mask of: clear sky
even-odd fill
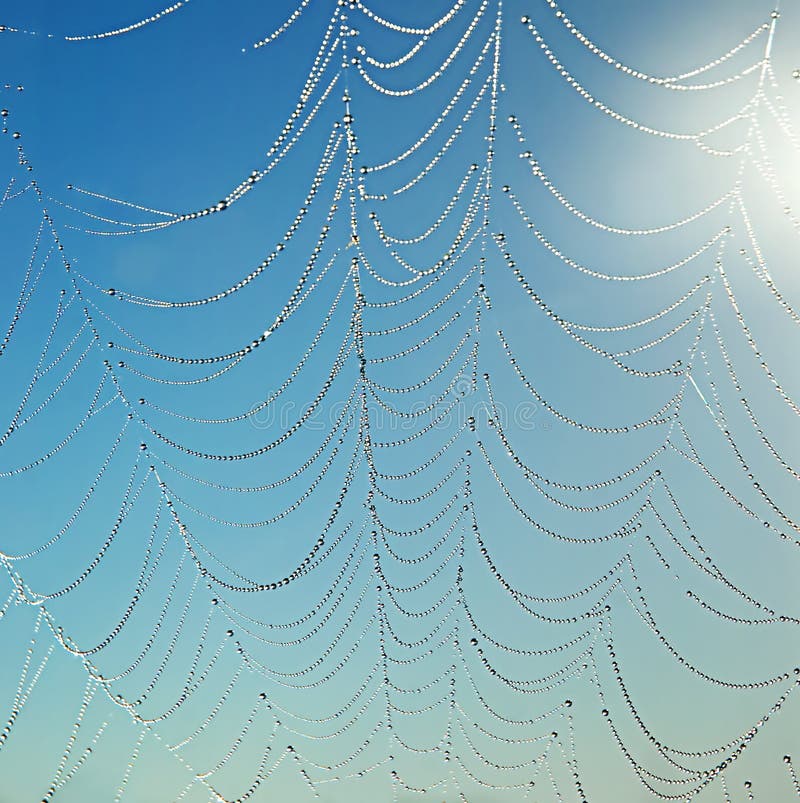
[[[798,731],[798,371],[800,188],[799,6],[747,0],[692,2],[500,0],[265,3],[254,0],[59,4],[30,0],[0,10],[0,105],[6,130],[0,140],[0,351],[0,725],[0,801],[379,801],[429,799],[452,801],[787,801],[797,798]]]

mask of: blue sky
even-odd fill
[[[1,550],[22,577],[33,594],[52,594],[92,570],[72,591],[45,603],[54,620],[84,651],[99,643],[136,598],[136,611],[92,663],[105,675],[119,674],[158,633],[140,668],[96,693],[66,767],[108,719],[94,754],[57,793],[64,800],[112,800],[136,743],[137,728],[122,700],[147,719],[180,700],[194,661],[210,669],[185,703],[146,733],[125,799],[170,800],[246,736],[209,783],[232,799],[249,788],[267,744],[270,772],[252,799],[302,800],[311,790],[299,770],[316,780],[353,773],[356,777],[315,787],[323,800],[390,800],[394,770],[401,801],[428,786],[445,800],[519,800],[539,764],[504,771],[549,750],[529,800],[580,800],[573,769],[591,801],[650,800],[610,728],[648,771],[673,777],[627,709],[613,662],[653,738],[678,750],[699,751],[740,738],[794,685],[797,656],[796,613],[796,475],[774,458],[763,437],[796,472],[798,387],[792,360],[798,284],[794,270],[797,151],[756,93],[762,70],[706,91],[678,91],[629,77],[582,48],[543,0],[503,2],[500,47],[490,47],[462,103],[414,155],[395,167],[360,174],[414,145],[453,96],[494,28],[499,5],[490,1],[465,46],[441,77],[410,98],[381,95],[334,55],[309,105],[341,70],[329,97],[286,158],[225,211],[130,236],[137,224],[212,207],[270,160],[265,155],[294,109],[335,5],[313,0],[294,25],[267,48],[251,47],[292,13],[288,3],[192,1],[156,23],[99,41],[63,41],[76,33],[108,30],[155,12],[141,5],[11,3],[0,23],[37,33],[2,32],[0,57],[9,134],[0,142],[5,173],[20,190],[33,175],[38,187],[2,204],[2,321],[12,320],[45,207],[50,215],[32,264],[45,266],[0,364],[3,422],[31,418],[5,439],[0,454]],[[768,2],[564,3],[571,20],[606,52],[646,73],[675,76],[707,63],[771,20]],[[0,802],[41,797],[70,737],[87,672],[42,623],[31,662],[57,646],[0,756]],[[744,781],[752,779],[757,800],[790,800],[793,787],[782,756],[797,750],[794,693],[725,774],[731,800],[745,800]],[[398,306],[385,306],[419,288],[391,251],[423,270],[448,250],[487,166],[488,133],[495,136],[486,228],[451,267],[431,274],[431,289]],[[416,57],[392,71],[361,65],[390,90],[417,85],[445,60],[482,4],[467,0],[462,11],[421,45]],[[800,84],[791,77],[800,13],[789,7],[776,24],[767,97],[796,126]],[[701,142],[649,134],[602,113],[563,80],[519,18],[527,13],[554,54],[594,99],[653,129],[681,134],[705,130],[747,107],[759,122],[758,139],[741,119]],[[14,700],[38,606],[19,604],[2,621],[2,699]],[[348,53],[358,45],[379,62],[399,59],[419,37],[386,30],[356,9],[348,12]],[[410,387],[446,364],[432,382],[408,393],[375,392],[389,407],[420,412],[413,425],[365,396],[374,461],[381,495],[369,475],[357,356],[373,386]],[[694,222],[658,234],[626,236],[581,221],[530,170],[532,158],[573,207],[613,228],[648,229],[682,220],[729,196]],[[402,26],[426,27],[446,12],[447,4],[375,2],[374,11]],[[538,598],[556,620],[607,602],[612,610],[575,623],[538,621],[488,570],[481,542],[507,586]],[[232,361],[183,366],[141,352],[205,359],[244,348],[272,325],[275,333],[214,381],[195,382]],[[371,212],[392,237],[415,238],[437,219],[473,162],[478,168],[445,222],[417,245],[386,246],[375,233]],[[683,387],[679,422],[601,435],[562,420],[619,428],[647,419]],[[748,46],[691,84],[734,76],[764,58],[766,27]],[[488,87],[456,142],[422,181],[395,197],[439,149],[486,79]],[[344,135],[296,233],[272,259],[305,198],[327,145]],[[327,220],[330,230],[303,288],[314,287],[297,311],[276,326]],[[175,309],[130,302],[148,297],[180,302],[214,296],[239,282],[267,259],[270,264],[244,287],[214,303]],[[224,588],[289,576],[311,551],[312,570],[280,590],[244,594]],[[410,650],[389,642],[392,656],[420,658],[381,669],[382,610]],[[81,422],[103,377],[96,405],[108,404],[50,459],[21,473]],[[569,541],[615,531],[641,504],[650,493],[638,531],[592,544]],[[351,258],[358,256],[364,331],[363,344],[349,333],[355,300]],[[621,483],[584,494],[552,484],[586,485],[623,474],[655,451],[657,456]],[[43,364],[66,355],[24,395],[55,316],[59,319]],[[611,353],[638,372],[691,363],[691,375],[634,376],[606,358]],[[648,281],[605,281],[573,267],[629,277],[678,263],[682,266]],[[506,725],[482,707],[472,683],[498,711],[524,720],[555,711],[530,727]],[[302,414],[324,386],[341,344],[353,346],[313,414]],[[547,404],[530,396],[506,358],[497,330],[503,330],[521,371]],[[215,487],[273,485],[305,464],[323,443],[317,460],[269,492],[232,492]],[[648,319],[697,287],[686,302],[650,323],[616,332],[592,331]],[[420,690],[388,697],[401,710],[388,729],[383,684]],[[468,612],[501,646],[479,637],[486,665],[474,650]],[[552,656],[525,657],[503,649],[540,650],[574,639],[575,645]],[[53,545],[40,551],[94,486],[78,518]],[[546,690],[525,682],[564,668],[566,681]],[[506,489],[540,530],[513,509],[482,456],[484,450]],[[489,130],[494,52],[498,55],[495,132]],[[245,454],[278,443],[252,460],[214,460],[193,455]],[[611,505],[657,468],[652,488]],[[726,688],[787,673],[792,677],[755,689]],[[494,426],[484,372],[504,413]],[[546,249],[514,209],[513,196],[552,250]],[[360,689],[371,703],[334,716]],[[196,781],[183,800],[208,800],[208,787]],[[719,779],[696,799],[726,800]],[[372,537],[371,501],[387,532]],[[178,750],[166,750],[202,725],[202,735]],[[518,119],[527,141],[519,144],[508,116]],[[355,387],[354,415],[338,415]],[[513,458],[537,473],[541,494]],[[428,341],[407,358],[380,359]],[[289,379],[287,391],[246,418]],[[43,261],[56,231],[62,248]],[[140,205],[142,210],[93,196],[82,190]],[[186,526],[189,553],[170,512]],[[18,143],[33,168],[16,165]],[[736,321],[734,297],[753,342]],[[711,767],[725,750],[690,767]],[[237,674],[244,652],[257,662]],[[340,175],[345,192],[330,212]],[[198,579],[193,558],[213,572]],[[559,317],[544,314],[524,287]]]

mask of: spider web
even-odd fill
[[[231,175],[203,162],[215,200],[151,186],[131,197],[77,178],[60,191],[28,141],[36,124],[24,103],[33,87],[4,86],[4,103],[2,421],[0,441],[2,688],[7,721],[0,737],[0,800],[413,800],[788,800],[800,794],[794,765],[797,665],[796,381],[792,358],[796,324],[797,150],[793,111],[783,97],[782,33],[793,21],[766,7],[741,14],[721,48],[668,75],[645,72],[600,39],[610,30],[587,4],[462,0],[438,10],[302,0],[251,37],[242,57],[253,74],[288,63],[285,48],[303,46],[301,89],[266,105],[267,131],[230,133],[259,143],[255,165]],[[163,31],[174,47],[203,4],[184,2],[85,33],[3,26],[5,42],[41,42],[69,55],[101,45],[146,55],[147,37]],[[633,19],[640,52],[658,48],[660,33]],[[700,17],[698,43],[712,41],[710,13]],[[678,30],[691,43],[691,18],[683,15]]]

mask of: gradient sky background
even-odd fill
[[[35,593],[52,594],[79,577],[109,536],[134,465],[133,488],[146,483],[112,546],[84,583],[46,605],[57,625],[85,650],[99,642],[122,615],[133,591],[151,531],[164,556],[128,625],[92,661],[108,676],[122,671],[145,646],[175,576],[174,602],[140,671],[97,693],[78,735],[68,770],[105,720],[110,726],[56,800],[112,801],[138,737],[129,713],[109,697],[135,701],[157,669],[187,599],[183,637],[139,713],[152,718],[178,699],[198,644],[205,643],[201,666],[221,647],[215,668],[179,712],[146,734],[124,801],[175,800],[195,773],[210,768],[231,749],[261,691],[276,708],[259,716],[232,760],[211,781],[232,800],[249,788],[266,741],[272,766],[291,743],[300,758],[285,757],[251,800],[310,800],[300,767],[316,779],[369,739],[369,746],[340,773],[357,777],[317,786],[323,801],[392,800],[391,770],[412,787],[432,786],[448,774],[442,756],[403,751],[383,726],[383,692],[336,740],[300,737],[346,726],[353,714],[334,715],[372,675],[379,653],[375,612],[382,599],[406,641],[432,637],[433,655],[393,670],[394,684],[431,690],[393,699],[418,709],[447,694],[451,675],[465,716],[501,737],[470,736],[496,765],[526,762],[550,745],[554,789],[543,769],[532,792],[481,787],[460,772],[430,799],[578,801],[570,760],[591,802],[656,800],[637,779],[600,712],[605,707],[631,754],[653,773],[673,777],[626,710],[605,642],[610,626],[625,686],[656,740],[692,752],[739,740],[795,682],[798,656],[797,611],[797,477],[779,465],[754,432],[706,323],[680,417],[709,470],[756,514],[746,516],[696,467],[668,449],[655,460],[705,553],[699,553],[659,484],[652,501],[691,555],[710,556],[723,574],[774,614],[755,608],[703,572],[670,541],[650,511],[635,536],[590,545],[559,542],[528,526],[505,500],[475,444],[480,440],[516,500],[546,528],[575,537],[611,532],[636,511],[641,495],[601,512],[581,513],[552,504],[526,484],[488,423],[484,371],[507,413],[501,423],[524,463],[551,480],[582,485],[625,472],[665,441],[666,426],[611,436],[577,431],[532,401],[507,364],[495,333],[502,327],[527,378],[558,411],[589,424],[619,426],[647,418],[680,388],[683,377],[634,378],[575,343],[527,298],[489,238],[485,281],[492,304],[482,314],[476,386],[463,348],[444,379],[390,404],[429,403],[453,377],[461,403],[437,428],[401,448],[379,449],[380,471],[401,474],[426,461],[474,414],[478,432],[463,431],[434,469],[385,486],[399,497],[427,496],[417,505],[376,502],[385,522],[397,530],[417,528],[463,488],[465,449],[479,533],[509,584],[539,598],[567,596],[593,583],[629,552],[649,609],[685,661],[728,683],[754,683],[788,671],[790,678],[754,691],[724,688],[694,676],[664,649],[624,594],[639,599],[627,568],[594,648],[603,699],[579,656],[589,640],[554,656],[519,658],[480,642],[499,673],[521,679],[547,675],[575,659],[579,670],[549,692],[516,695],[480,666],[462,610],[453,614],[465,662],[440,621],[449,602],[409,622],[377,591],[368,524],[358,546],[369,479],[362,461],[326,545],[352,520],[353,526],[322,566],[281,591],[247,595],[210,590],[196,575],[165,509],[152,530],[161,493],[146,467],[155,464],[192,536],[236,571],[259,579],[281,578],[303,559],[327,522],[357,443],[354,426],[299,478],[266,495],[224,493],[185,479],[180,470],[223,485],[269,484],[297,468],[321,444],[359,375],[352,353],[312,421],[263,459],[230,463],[198,460],[159,442],[147,425],[202,452],[243,453],[280,436],[319,392],[346,332],[354,295],[350,283],[307,365],[278,403],[249,420],[226,426],[191,424],[156,408],[208,419],[252,410],[292,373],[345,281],[351,253],[345,195],[319,266],[340,246],[343,253],[298,313],[237,367],[210,383],[177,386],[143,379],[136,371],[185,382],[210,371],[130,355],[112,320],[159,352],[197,357],[239,349],[271,324],[293,289],[327,213],[344,156],[340,150],[301,228],[271,269],[227,300],[186,310],[153,309],[120,301],[122,293],[169,299],[200,299],[238,282],[275,247],[302,204],[334,122],[343,118],[344,77],[287,159],[226,212],[137,236],[96,236],[84,230],[125,230],[76,211],[134,223],[154,215],[91,198],[68,185],[179,214],[211,206],[256,168],[292,111],[335,5],[313,0],[294,26],[267,48],[251,48],[292,13],[290,3],[193,1],[155,24],[102,41],[68,42],[63,36],[115,28],[156,11],[150,4],[32,2],[5,5],[1,24],[39,33],[0,32],[0,63],[9,133],[0,142],[4,174],[23,184],[34,176],[84,295],[64,313],[49,350],[51,360],[80,332],[67,355],[31,395],[22,417],[49,403],[0,448],[0,550],[9,557],[36,550],[68,521],[124,428],[107,470],[74,528],[45,551],[12,564]],[[490,232],[504,232],[517,264],[540,298],[566,320],[608,327],[653,315],[709,276],[713,312],[751,408],[781,455],[798,471],[798,420],[758,364],[732,312],[711,248],[673,273],[645,282],[606,282],[575,272],[536,242],[501,189],[508,184],[548,240],[576,262],[610,274],[640,274],[682,260],[731,225],[723,268],[760,350],[787,396],[798,399],[796,324],[751,266],[755,242],[786,305],[798,306],[797,231],[784,207],[800,208],[798,155],[764,107],[758,117],[786,197],[778,200],[755,169],[745,168],[741,185],[753,233],[726,204],[691,224],[653,237],[622,237],[584,224],[557,202],[518,155],[528,147],[563,195],[587,214],[625,229],[660,226],[702,210],[735,185],[739,160],[706,153],[691,142],[648,136],[592,108],[558,75],[518,19],[528,13],[556,55],[587,90],[616,110],[655,129],[700,131],[738,112],[754,94],[760,71],[709,92],[676,92],[631,79],[585,51],[542,0],[503,4],[498,115]],[[674,76],[715,59],[770,18],[771,5],[753,0],[564,2],[571,20],[607,52],[644,72]],[[60,762],[80,703],[87,673],[42,623],[22,689],[53,643],[56,647],[0,753],[0,803],[42,799]],[[422,611],[454,587],[460,561],[469,609],[492,638],[525,651],[576,639],[585,625],[532,622],[488,572],[470,525],[460,520],[441,549],[423,564],[399,565],[379,546],[380,564],[397,586],[413,585],[443,562],[435,578],[402,598]],[[375,382],[412,385],[442,362],[476,321],[479,242],[429,293],[398,309],[367,309],[365,329],[388,329],[421,315],[467,276],[462,287],[417,326],[366,341],[368,358],[406,349],[461,313],[424,352],[369,369]],[[358,167],[384,163],[416,141],[452,96],[495,25],[498,4],[491,0],[470,41],[443,76],[416,97],[387,99],[348,70]],[[374,234],[370,210],[395,237],[413,237],[435,221],[471,163],[486,164],[488,95],[434,173],[401,197],[357,203],[360,244],[378,272],[397,281],[406,277]],[[759,802],[795,797],[784,754],[799,756],[795,691],[739,759],[696,800],[745,801],[745,779]],[[18,322],[0,368],[0,421],[12,422],[69,279],[55,252]],[[0,208],[2,327],[12,318],[39,227],[42,204],[31,190]],[[288,650],[267,645],[239,630],[229,639],[226,603],[270,622],[291,621],[311,611],[335,580],[343,600],[323,632]],[[0,710],[11,715],[37,609],[20,603],[0,620]],[[416,59],[388,74],[365,68],[389,87],[414,86],[440,65],[482,4],[468,0],[462,13],[425,43]],[[771,61],[790,120],[800,124],[800,81],[793,80],[800,8],[787,3],[777,25]],[[353,656],[322,689],[294,690],[238,669],[238,643],[276,672],[292,673],[326,655],[309,678],[326,676],[353,647]],[[80,421],[105,370],[108,359],[133,414],[104,387],[98,401],[110,405],[42,466],[8,476],[52,448]],[[351,41],[383,61],[402,56],[417,37],[387,32],[356,11]],[[679,309],[641,330],[586,337],[611,352],[629,349],[667,332],[703,301],[703,288]],[[469,102],[417,154],[398,167],[366,175],[367,193],[391,192],[421,170]],[[451,760],[494,785],[525,783],[536,770],[484,767],[456,727]],[[409,744],[433,746],[445,729],[447,704],[419,716],[397,716],[396,733]],[[625,363],[647,370],[687,359],[696,323]],[[441,231],[401,252],[415,267],[433,264],[447,247],[467,206],[464,196]],[[374,10],[403,25],[424,26],[441,16],[448,4],[376,0]],[[319,485],[293,514],[268,527],[231,529],[192,510],[246,522],[269,518],[293,504],[320,473]],[[503,727],[475,701],[470,677],[499,710],[523,720],[556,710],[531,728]],[[763,58],[767,32],[708,77],[728,77]],[[186,749],[169,751],[205,719],[234,676],[236,690],[209,728]],[[372,439],[393,440],[414,432],[370,406]],[[445,517],[398,551],[419,555],[446,534],[456,514]],[[549,615],[568,618],[603,596],[607,580],[585,598],[550,605]],[[707,140],[719,150],[740,145],[746,133],[741,122]],[[366,300],[376,304],[407,293],[364,278]],[[588,495],[556,493],[574,505],[598,505],[615,498],[614,487]],[[685,595],[688,589],[731,617],[770,620],[761,626],[722,620]],[[728,428],[750,469],[743,471],[723,435]],[[506,120],[516,114],[528,138],[521,147]],[[279,709],[331,720],[313,727]],[[58,381],[86,347],[87,356],[62,387]],[[196,783],[183,800],[207,801],[208,790]],[[490,53],[467,97],[492,73]],[[101,337],[91,347],[82,303]],[[728,415],[720,427],[699,394]],[[15,163],[20,142],[34,170]],[[0,605],[13,590],[4,573]],[[420,797],[400,786],[400,801]]]

